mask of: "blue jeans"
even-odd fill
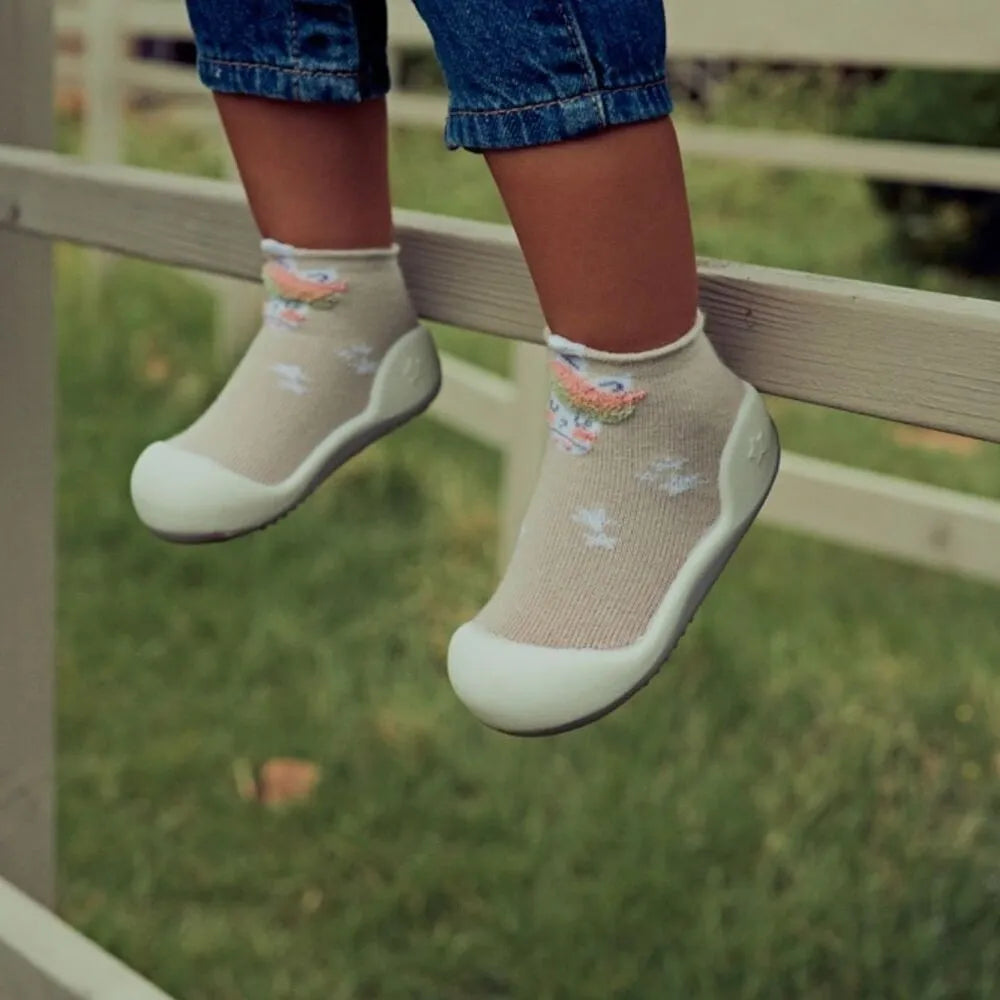
[[[666,30],[662,0],[414,0],[428,27],[451,94],[444,136],[447,147],[478,151],[539,145],[589,133],[605,127],[661,117],[672,110],[665,77]],[[356,102],[385,95],[390,85],[386,54],[386,12],[383,0],[186,0],[197,43],[201,79],[211,90],[295,101]]]

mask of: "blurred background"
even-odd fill
[[[292,517],[268,531],[221,547],[175,548],[151,538],[132,515],[126,486],[132,462],[146,442],[181,429],[215,394],[255,324],[256,287],[58,247],[60,367],[59,851],[60,913],[80,930],[183,1000],[321,1000],[431,998],[1000,998],[1000,551],[976,574],[928,569],[926,552],[895,560],[772,525],[755,525],[663,674],[630,704],[599,724],[558,739],[519,741],[484,730],[453,698],[443,671],[449,633],[481,606],[496,580],[502,454],[427,417],[356,458]],[[958,159],[926,171],[927,149],[828,144],[832,137],[1000,149],[1000,61],[929,58],[911,67],[901,28],[900,56],[822,57],[776,44],[774,57],[681,51],[671,68],[700,254],[990,299],[1000,298],[1000,160]],[[95,159],[224,178],[233,172],[208,98],[198,86],[182,3],[69,0],[58,4],[59,148]],[[503,223],[507,220],[482,158],[442,147],[443,85],[427,38],[399,3],[393,9],[392,189],[396,206]],[[1000,501],[1000,447],[776,399],[770,403],[788,451]],[[513,371],[508,342],[436,325],[433,332],[449,353],[502,377]]]

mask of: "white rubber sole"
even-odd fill
[[[376,440],[425,410],[435,398],[441,385],[440,363],[432,337],[420,324],[402,336],[386,354],[375,375],[368,404],[359,415],[338,427],[312,451],[292,475],[277,484],[263,484],[232,472],[208,458],[188,452],[163,441],[152,444],[140,455],[131,475],[131,495],[136,512],[143,523],[161,538],[182,543],[204,543],[231,539],[265,527],[282,518],[313,492],[335,469]]]
[[[692,550],[655,613],[645,634],[630,646],[614,649],[563,649],[522,644],[498,637],[473,621],[457,629],[448,650],[448,675],[457,696],[484,724],[511,735],[540,736],[568,731],[596,720],[624,703],[653,677],[672,652],[704,598],[730,558],[769,494],[778,470],[781,452],[776,431],[758,392],[746,384],[745,395],[719,462],[720,515]]]

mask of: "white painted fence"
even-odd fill
[[[50,144],[51,0],[5,0],[0,5],[0,144],[0,224],[0,524],[8,525],[0,569],[0,966],[0,1000],[166,1000],[165,995],[76,934],[10,884],[48,905],[53,899],[52,810],[54,371],[49,239],[66,240],[176,265],[251,279],[257,275],[256,235],[239,188],[232,184],[63,158],[45,150]],[[734,370],[770,393],[1000,442],[1000,304],[726,262],[701,261],[701,290],[713,340]],[[993,580],[1000,576],[1000,519],[996,504],[789,455],[767,515],[783,523]],[[404,269],[419,312],[431,320],[537,344],[543,324],[525,264],[509,228],[412,212],[395,213]],[[773,16],[766,43],[782,53],[796,29],[813,49],[827,38],[833,52],[855,40],[871,58],[885,47],[905,48],[913,60],[949,64],[966,54],[975,65],[1000,65],[992,0],[954,0],[942,25],[917,16],[932,5],[910,0],[914,18],[899,17],[908,0],[841,3],[835,16],[865,29],[849,39],[817,0],[799,0],[794,18],[779,0],[743,0],[735,7]],[[450,360],[438,415],[482,439],[510,447],[526,408],[511,383]],[[711,23],[724,50],[751,43],[760,27],[748,14],[735,13],[732,23]],[[799,10],[830,22],[828,36],[814,22],[799,22]],[[467,407],[467,399],[491,399],[494,408]],[[696,20],[695,0],[674,0]]]

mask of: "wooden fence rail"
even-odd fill
[[[711,319],[711,337],[734,370],[772,394],[1000,442],[1000,303],[732,262],[701,260],[702,302]],[[16,231],[82,243],[171,264],[255,280],[259,273],[257,236],[240,188],[235,184],[116,165],[96,165],[47,152],[0,147],[0,224]],[[407,280],[420,314],[428,319],[538,344],[544,323],[517,240],[510,227],[411,211],[394,212]]]
[[[1000,303],[707,259],[700,264],[703,303],[711,319],[710,332],[721,353],[738,372],[771,394],[1000,441]],[[126,167],[90,164],[48,153],[0,148],[0,225],[25,233],[68,240],[177,265],[253,280],[259,275],[255,230],[238,185]],[[905,481],[863,475],[853,487],[840,467],[792,460],[779,480],[778,498],[764,515],[774,522],[922,563],[1000,581],[1000,559],[992,556],[1000,504],[946,491],[922,492],[918,503]],[[420,313],[428,319],[538,344],[543,321],[522,255],[509,227],[398,210],[395,218],[407,280]],[[537,463],[539,436],[525,429],[539,407],[526,404],[514,384],[457,359],[447,358],[445,387],[431,413],[451,426],[503,450],[515,481],[505,491],[523,504]],[[902,498],[895,514],[901,521],[922,511],[911,526],[889,533],[881,543],[860,515],[865,503],[883,512],[895,485]],[[522,379],[534,378],[538,403],[545,392],[541,364],[526,356]],[[791,506],[797,496],[810,508],[796,513]]]
[[[172,1000],[169,996],[61,921],[49,911],[0,877],[0,1000]]]

